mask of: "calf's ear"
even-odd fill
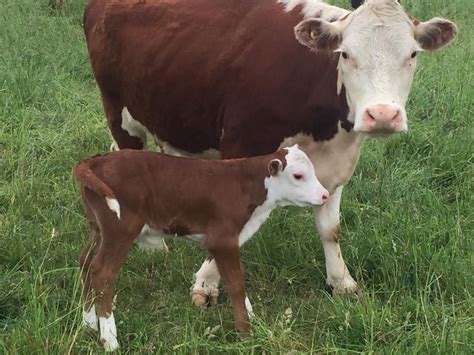
[[[415,38],[422,48],[426,50],[436,50],[444,46],[452,41],[456,37],[458,30],[457,26],[452,22],[448,20],[441,18],[434,18],[426,22],[422,22],[415,25]]]
[[[299,23],[294,30],[296,39],[302,44],[315,51],[321,50],[324,51],[333,51],[338,48],[342,33],[342,25],[337,21],[331,23],[318,18],[310,18]]]
[[[275,176],[279,174],[283,169],[283,165],[282,162],[278,159],[274,159],[270,161],[268,165],[268,171],[271,176]]]

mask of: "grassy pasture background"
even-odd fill
[[[146,255],[134,248],[119,277],[116,317],[122,352],[257,352],[315,352],[474,353],[473,284],[473,235],[474,229],[473,172],[473,45],[472,4],[470,0],[401,0],[412,15],[425,20],[437,15],[453,19],[461,30],[454,45],[435,54],[422,54],[408,106],[410,133],[383,140],[370,140],[364,147],[360,163],[343,196],[341,239],[345,260],[365,293],[359,301],[344,297],[333,298],[325,287],[324,257],[310,210],[291,208],[277,211],[254,238],[243,248],[243,259],[247,269],[248,291],[258,318],[253,324],[254,336],[238,343],[232,329],[232,316],[226,296],[222,295],[218,306],[208,310],[198,310],[190,304],[189,290],[193,275],[206,255],[188,242],[170,242],[170,254]],[[46,0],[1,0],[0,10],[0,354],[44,353],[51,354],[101,352],[97,336],[81,329],[80,285],[77,259],[87,234],[71,169],[79,159],[109,150],[110,141],[97,89],[90,70],[81,23],[84,0],[67,0],[65,12],[51,13]],[[340,0],[339,5],[349,7],[349,1]]]

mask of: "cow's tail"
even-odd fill
[[[86,187],[102,197],[104,197],[109,208],[117,215],[118,219],[120,219],[120,206],[113,192],[109,186],[98,177],[94,173],[91,169],[86,159],[77,164],[73,171],[73,175],[75,178],[81,185]]]

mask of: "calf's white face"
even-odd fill
[[[354,131],[372,134],[386,134],[407,131],[407,118],[405,108],[416,66],[416,57],[422,50],[436,50],[453,40],[457,33],[456,24],[438,17],[423,23],[410,19],[396,0],[367,0],[364,4],[345,18],[331,23],[317,18],[307,19],[296,26],[295,33],[298,40],[315,51],[332,51],[339,52],[338,74],[338,92],[344,86],[350,111],[348,119],[354,123]]]
[[[274,159],[269,163],[268,168],[270,176],[265,179],[265,186],[267,190],[267,199],[272,201],[281,206],[294,205],[302,207],[324,204],[329,199],[329,194],[316,177],[314,167],[306,154],[295,145],[285,149],[289,152],[285,155],[286,161],[286,166],[284,167],[282,162],[278,159]]]

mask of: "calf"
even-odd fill
[[[313,165],[305,153],[295,145],[268,155],[245,159],[214,161],[187,159],[152,152],[125,150],[91,158],[80,162],[74,169],[74,175],[80,184],[83,207],[89,223],[90,237],[79,259],[82,269],[84,312],[84,324],[96,330],[100,327],[100,337],[106,350],[113,351],[118,347],[116,328],[112,311],[113,288],[116,275],[125,259],[134,240],[144,231],[150,229],[168,234],[200,241],[202,246],[206,248],[224,281],[232,304],[236,330],[242,333],[249,332],[249,320],[247,312],[251,313],[251,305],[245,295],[243,268],[240,261],[239,249],[259,228],[275,207],[288,205],[307,206],[323,205],[330,195],[317,179]]]

